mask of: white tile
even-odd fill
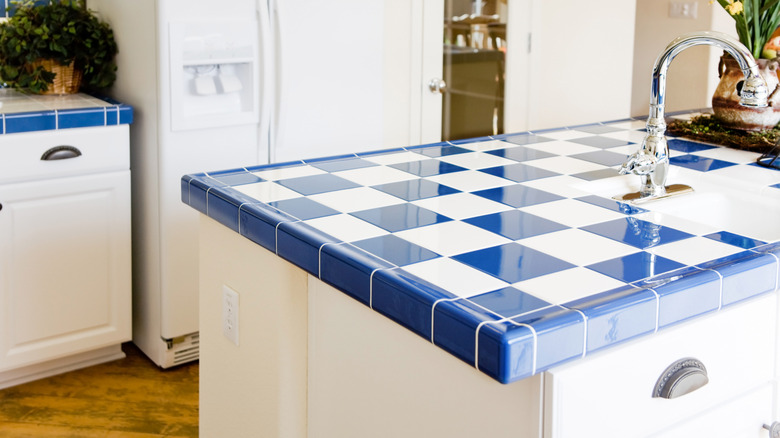
[[[469,169],[483,169],[500,166],[516,164],[516,161],[508,159],[491,154],[480,152],[472,152],[470,153],[465,153],[439,157],[440,161],[463,167]]]
[[[470,192],[515,184],[515,182],[502,178],[479,171],[471,170],[448,173],[424,178],[465,192]]]
[[[526,162],[524,163],[528,165],[563,174],[575,174],[604,169],[606,166],[574,158],[563,156],[540,159]]]
[[[333,172],[332,174],[351,181],[361,185],[368,186],[378,185],[415,179],[418,177],[412,174],[394,168],[383,166],[373,166],[337,172]]]
[[[614,123],[607,123],[606,125],[611,127],[622,128],[628,130],[637,130],[642,129],[646,127],[646,120],[631,120],[627,121],[623,121]]]
[[[513,146],[513,144],[504,141],[498,140],[486,140],[488,141],[483,141],[458,145],[456,146],[475,151],[486,151],[500,149]]]
[[[534,133],[543,137],[550,138],[556,140],[566,140],[577,139],[587,137],[595,135],[585,132],[567,129],[559,130],[547,132]]]
[[[460,297],[465,298],[504,288],[508,283],[491,276],[454,260],[444,257],[402,267],[402,269]]]
[[[576,197],[588,195],[588,193],[578,188],[583,182],[581,179],[566,175],[560,175],[523,182],[523,185],[531,187],[561,196],[568,197]]]
[[[717,148],[694,152],[692,154],[704,157],[727,161],[742,164],[747,164],[754,163],[761,155],[760,153],[724,147],[719,147]]]
[[[616,131],[618,132],[613,132],[602,134],[600,134],[604,137],[636,143],[642,143],[646,135],[646,133],[642,131]]]
[[[523,146],[528,148],[554,153],[557,155],[564,156],[572,155],[590,152],[600,151],[602,149],[594,147],[566,141],[553,141],[549,142],[544,142],[528,144]]]
[[[738,180],[742,184],[748,184],[761,187],[780,183],[780,171],[772,169],[756,166],[736,165],[707,172],[708,175],[715,176],[719,176]]]
[[[412,203],[424,208],[431,210],[456,220],[486,215],[512,209],[508,206],[470,193],[458,193],[413,201]]]
[[[708,261],[723,257],[743,251],[743,249],[725,243],[702,237],[696,237],[674,242],[649,249],[648,252],[663,257],[688,265],[696,265]]]
[[[580,267],[554,273],[513,284],[514,287],[554,304],[563,304],[581,298],[620,287],[625,285],[625,283],[588,269]]]
[[[304,222],[344,242],[354,242],[387,234],[388,232],[374,225],[350,215],[346,214],[339,214],[308,220]]]
[[[585,266],[635,253],[637,249],[631,246],[580,229],[568,229],[536,236],[517,241],[522,245],[532,248],[560,259],[581,266]]]
[[[264,182],[235,186],[232,188],[262,202],[271,202],[302,197],[301,194],[289,189],[274,182],[268,181],[262,181]]]
[[[376,155],[361,157],[363,159],[381,165],[389,165],[417,161],[430,158],[424,155],[410,151],[406,151],[402,152],[398,152],[385,155]]]
[[[649,212],[638,214],[634,216],[635,218],[655,223],[656,224],[676,229],[694,235],[705,235],[720,231],[722,231],[712,226],[692,221],[675,216],[671,214],[649,211]]]
[[[562,200],[556,201],[520,208],[524,211],[571,227],[581,227],[624,217],[623,214],[602,207],[571,199],[566,199]]]
[[[377,208],[403,203],[406,202],[399,198],[369,187],[359,187],[357,188],[322,193],[309,196],[310,199],[342,212],[352,212]]]
[[[306,165],[302,165],[300,166],[289,167],[277,169],[272,169],[253,172],[252,173],[259,177],[270,181],[274,181],[321,174],[328,173],[320,169]]]
[[[449,221],[442,223],[406,230],[395,233],[397,236],[442,255],[447,256],[455,255],[504,244],[512,241],[499,235],[460,221]]]

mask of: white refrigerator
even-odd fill
[[[424,83],[441,71],[440,36],[431,38],[433,52],[423,52],[423,14],[433,17],[439,6],[424,6],[416,0],[327,0],[89,0],[87,5],[112,26],[119,47],[117,80],[109,95],[134,107],[131,141],[133,232],[133,342],[163,369],[198,359],[198,214],[180,201],[180,178],[185,174],[437,141],[440,129],[441,96],[428,92]]]

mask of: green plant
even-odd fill
[[[23,0],[15,3],[17,7],[14,16],[0,24],[0,80],[18,89],[24,89],[39,93],[47,90],[54,78],[54,74],[40,67],[30,67],[35,60],[51,59],[65,65],[74,62],[74,66],[83,72],[82,88],[88,91],[95,91],[109,87],[116,78],[115,56],[118,50],[111,28],[88,10],[82,0],[53,0],[46,4],[37,4],[31,0]]]
[[[720,5],[728,12],[735,21],[736,27],[740,42],[746,46],[756,59],[760,58],[765,45],[780,24],[780,0],[717,0]]]

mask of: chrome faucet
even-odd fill
[[[767,107],[768,89],[766,84],[759,74],[758,66],[749,50],[737,40],[723,33],[706,31],[682,35],[671,42],[656,60],[653,70],[652,77],[650,110],[646,128],[647,133],[639,150],[628,157],[619,170],[621,175],[631,173],[641,177],[640,191],[614,197],[615,200],[641,202],[693,191],[689,186],[680,184],[666,186],[666,182],[669,165],[669,149],[664,135],[666,128],[664,116],[666,77],[670,62],[682,51],[695,45],[711,45],[720,47],[731,55],[737,62],[745,77],[739,92],[741,105],[751,107]]]

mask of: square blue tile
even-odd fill
[[[414,152],[430,157],[435,158],[444,156],[455,155],[459,154],[472,152],[471,150],[456,146],[450,145],[445,145],[441,146],[429,147],[418,149],[414,149]]]
[[[479,191],[474,193],[479,196],[518,208],[564,199],[563,197],[544,191],[519,184],[501,187]]]
[[[675,138],[667,140],[667,142],[669,149],[686,153],[689,153],[702,151],[716,148],[716,146],[708,145],[687,140]]]
[[[577,139],[567,140],[570,142],[576,143],[588,146],[604,149],[628,145],[633,143],[623,140],[619,140],[607,137],[595,135],[596,136],[585,137]]]
[[[394,168],[423,177],[431,176],[467,170],[467,169],[459,166],[437,160],[438,159],[431,159],[427,160],[424,160],[400,163],[388,166]]]
[[[627,203],[623,203],[615,200],[594,195],[590,195],[582,197],[576,198],[579,201],[598,206],[617,212],[629,215],[633,215],[647,212],[647,210],[637,207]]]
[[[263,179],[249,172],[241,170],[241,171],[226,173],[209,173],[209,176],[223,183],[228,186],[235,186],[263,182]]]
[[[503,317],[512,317],[528,313],[545,307],[549,307],[551,304],[535,296],[513,287],[507,287],[505,288],[469,298],[469,300],[477,304],[490,310]]]
[[[699,171],[704,172],[732,166],[736,165],[736,163],[713,159],[690,154],[670,158],[670,163],[679,166]]]
[[[465,222],[506,237],[513,240],[518,240],[538,235],[544,234],[569,228],[569,227],[528,213],[517,210],[510,210],[502,212],[472,218],[464,219]]]
[[[627,283],[631,283],[677,269],[683,268],[685,265],[663,257],[646,252],[641,251],[630,255],[608,260],[587,266],[589,269]]]
[[[329,172],[335,172],[367,167],[377,166],[377,164],[360,158],[348,157],[350,158],[333,159],[329,159],[321,161],[316,160],[312,161],[307,161],[309,165]]]
[[[570,156],[571,158],[575,158],[590,162],[608,166],[618,166],[627,160],[627,155],[604,150],[600,151],[589,152]]]
[[[759,240],[746,237],[725,231],[714,233],[703,236],[710,239],[725,243],[745,249],[751,249],[767,243]]]
[[[339,214],[340,212],[308,198],[294,198],[292,199],[270,202],[267,204],[278,209],[302,221],[332,215]]]
[[[499,137],[504,141],[514,144],[519,145],[523,145],[534,144],[552,141],[553,139],[546,137],[534,134],[528,133],[522,133],[524,134],[508,135]]]
[[[509,243],[500,246],[492,247],[458,255],[451,258],[510,283],[514,283],[576,267],[574,265],[551,256],[516,243]]]
[[[360,187],[358,184],[331,174],[321,174],[280,180],[277,183],[304,195],[310,195],[353,188]]]
[[[460,192],[459,190],[425,179],[412,179],[414,180],[403,181],[385,184],[371,187],[376,189],[405,200],[410,201],[446,195]]]
[[[651,222],[638,219],[634,217],[627,217],[622,219],[617,219],[610,221],[591,225],[583,227],[581,229],[641,249],[645,249],[689,238],[695,236],[669,227],[662,226]]]
[[[558,173],[520,163],[515,164],[484,169],[481,169],[482,172],[517,182],[522,182],[561,175]]]
[[[582,179],[587,181],[591,181],[618,176],[619,174],[618,170],[613,168],[607,169],[602,169],[586,172],[571,175],[574,177]]]
[[[397,266],[404,266],[440,257],[437,253],[424,248],[393,235],[385,235],[360,241],[353,242],[353,245],[370,253]]]
[[[450,221],[450,218],[412,204],[403,203],[390,206],[350,213],[353,215],[388,231],[393,232],[430,225],[443,222]]]
[[[520,162],[526,161],[530,161],[544,158],[548,158],[556,156],[555,154],[535,149],[520,146],[516,147],[512,147],[503,149],[499,149],[487,151],[487,153],[493,155],[509,159]]]

